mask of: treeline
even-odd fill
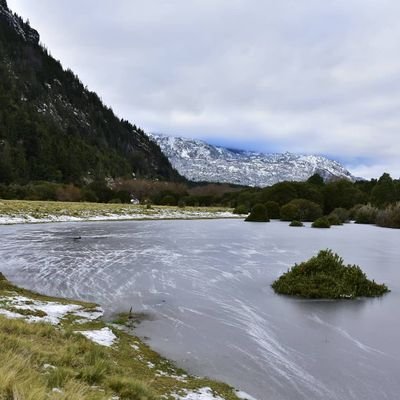
[[[234,185],[224,184],[209,184],[183,183],[152,180],[135,179],[127,180],[122,179],[110,180],[95,180],[85,185],[67,184],[43,181],[37,181],[22,185],[13,183],[8,185],[0,184],[0,199],[36,200],[65,201],[79,202],[124,203],[137,202],[143,204],[152,204],[184,207],[189,206],[207,207],[212,206],[231,206],[230,194],[241,190]]]
[[[91,200],[85,193],[93,192],[98,199],[93,201],[107,202],[112,194],[123,192],[127,194],[126,199],[135,198],[142,202],[151,202],[155,204],[176,206],[180,204],[200,206],[224,206],[234,208],[246,214],[256,204],[263,204],[267,207],[270,218],[282,218],[286,220],[291,220],[296,210],[302,210],[301,220],[312,220],[320,214],[326,215],[339,208],[349,210],[353,209],[366,210],[368,206],[372,209],[383,209],[400,201],[400,181],[392,179],[389,174],[385,173],[377,180],[351,182],[346,180],[341,180],[326,182],[317,174],[311,177],[305,182],[282,182],[266,188],[244,188],[236,185],[187,182],[172,182],[144,179],[110,179],[94,180],[86,184],[63,184],[38,181],[23,185],[13,183],[8,185],[0,183],[0,197],[10,199],[29,199],[54,200],[55,193],[61,188],[70,188],[72,192],[80,191],[84,200]],[[71,196],[72,200],[78,196]]]
[[[263,204],[268,218],[286,221],[314,221],[324,216],[328,217],[330,226],[354,220],[358,223],[374,224],[396,228],[400,228],[400,181],[392,179],[386,172],[377,180],[351,182],[344,179],[325,183],[319,175],[314,175],[305,182],[282,182],[266,188],[245,188],[227,184],[214,184],[187,182],[172,182],[138,179],[124,179],[94,180],[89,183],[80,185],[40,181],[32,182],[25,185],[15,184],[0,184],[0,198],[7,199],[76,201],[128,203],[132,201],[144,204],[166,205],[183,207],[188,206],[198,206],[202,207],[219,206],[234,208],[236,214],[248,214],[255,205]]]
[[[269,217],[286,221],[314,221],[324,216],[331,225],[343,223],[351,219],[358,223],[375,224],[388,227],[400,228],[400,180],[393,180],[389,174],[385,173],[378,179],[373,179],[369,181],[358,181],[354,183],[346,180],[341,180],[325,183],[319,175],[314,175],[305,182],[282,182],[263,189],[247,189],[233,195],[234,197],[235,212],[239,214],[246,214],[257,204],[264,204]]]

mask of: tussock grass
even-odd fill
[[[90,329],[98,329],[107,325],[103,322],[93,322],[82,325],[77,324],[72,320],[63,320],[61,325],[56,326],[40,323],[29,323],[23,320],[6,318],[0,315],[0,400],[109,400],[116,395],[122,400],[153,400],[160,399],[173,400],[172,393],[177,393],[185,389],[189,390],[209,387],[227,400],[239,400],[228,385],[210,380],[190,376],[152,350],[138,338],[112,326],[111,326],[119,341],[111,347],[104,347],[92,342],[75,331]],[[60,299],[50,298],[15,287],[0,274],[0,296],[22,292],[24,296],[34,299],[55,301]],[[91,308],[97,305],[75,302]],[[121,324],[127,318],[121,318]],[[150,369],[149,363],[155,366]]]
[[[77,399],[106,399],[105,393],[95,391],[90,387],[91,381],[80,375],[85,368],[85,352],[93,350],[93,345],[78,337],[70,337],[60,330],[48,325],[36,324],[30,324],[21,320],[10,320],[0,316],[0,400],[7,400]],[[64,358],[64,354],[72,353],[73,357]],[[54,387],[63,391],[61,392],[53,391]]]

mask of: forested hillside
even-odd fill
[[[113,177],[130,177],[134,174],[140,177],[174,181],[182,179],[172,167],[157,145],[146,136],[142,130],[126,121],[118,119],[111,109],[105,106],[97,94],[89,91],[72,71],[64,69],[39,42],[39,34],[20,18],[9,10],[5,0],[0,0],[0,183],[17,183],[22,184],[32,181],[46,181],[83,184],[100,178]]]

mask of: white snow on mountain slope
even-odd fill
[[[304,181],[317,172],[326,180],[343,178],[355,181],[355,177],[339,163],[321,156],[292,154],[287,152],[282,154],[277,153],[267,154],[249,151],[234,150],[208,144],[202,141],[179,137],[174,137],[153,133],[149,135],[160,147],[163,152],[169,159],[174,168],[181,174],[187,178],[194,181],[223,182],[250,186],[265,187],[281,181]]]

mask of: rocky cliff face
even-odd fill
[[[309,155],[302,155],[290,153],[276,154],[266,154],[248,151],[233,150],[208,144],[202,141],[156,134],[150,134],[154,141],[159,145],[174,167],[186,178],[196,181],[223,182],[250,186],[265,187],[283,181],[304,181],[317,172],[326,180],[342,178],[354,181],[355,177],[339,163],[321,156]]]
[[[1,22],[8,24],[23,40],[34,44],[38,44],[40,39],[39,33],[34,29],[30,27],[29,23],[25,22],[18,16],[10,11],[7,4],[6,0],[0,0],[0,18]]]

